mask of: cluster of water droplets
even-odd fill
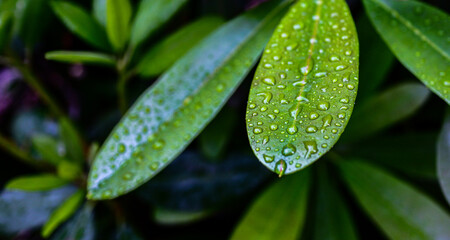
[[[266,47],[263,57],[254,79],[247,110],[247,127],[252,145],[256,155],[277,173],[281,175],[295,171],[304,167],[316,159],[334,144],[348,121],[356,95],[357,83],[357,48],[354,27],[351,23],[348,9],[335,8],[334,1],[328,3],[317,1],[311,7],[305,2],[299,2],[293,7],[277,29],[274,36]]]

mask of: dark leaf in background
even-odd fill
[[[125,223],[124,223],[119,226],[118,227],[116,235],[115,240],[142,240],[142,239],[132,227]]]
[[[96,232],[94,218],[94,212],[93,214],[94,207],[92,203],[85,203],[83,207],[77,211],[77,213],[72,217],[55,232],[50,239],[55,240],[91,240],[96,239]],[[103,238],[97,238],[100,239],[105,239]]]
[[[0,235],[12,235],[24,230],[41,226],[45,223],[53,211],[61,204],[72,194],[76,191],[76,188],[69,186],[64,187],[48,191],[38,192],[12,191],[5,190],[0,195],[0,207],[1,211],[0,218]]]
[[[15,8],[15,29],[27,47],[32,47],[41,40],[42,35],[49,24],[48,23],[51,15],[51,11],[48,0],[17,0],[16,6],[21,6]]]
[[[28,192],[33,191],[33,192],[40,191],[47,191],[61,187],[69,183],[66,181],[54,175],[50,174],[39,174],[41,175],[24,176],[16,178],[8,182],[5,187],[5,190],[12,191],[24,191]]]
[[[175,210],[187,212],[193,212],[203,210],[211,210],[216,209],[222,206],[229,206],[233,202],[252,192],[257,187],[267,178],[269,172],[262,167],[255,158],[250,155],[230,154],[226,159],[219,163],[211,163],[207,161],[199,154],[190,151],[186,151],[179,156],[174,162],[152,180],[145,184],[137,190],[138,196],[155,206],[168,210]]]
[[[17,70],[10,68],[7,68],[0,70],[0,121],[4,112],[10,107],[13,102],[14,92],[13,86],[21,76],[19,72]]]
[[[450,111],[446,111],[448,112],[441,132],[439,138],[437,145],[437,169],[439,178],[439,182],[443,192],[449,204],[450,204]]]

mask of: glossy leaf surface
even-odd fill
[[[100,49],[108,50],[110,45],[107,38],[104,30],[99,23],[84,10],[80,7],[72,3],[65,1],[52,1],[51,5],[55,13],[70,30],[74,33],[93,46]]]
[[[26,229],[34,228],[44,224],[54,209],[55,209],[68,197],[75,192],[75,188],[68,186],[48,191],[32,192],[19,191],[15,190],[11,191],[7,190],[3,191],[0,195],[0,207],[1,211],[0,218],[0,233],[9,235],[17,233]]]
[[[132,12],[131,4],[129,0],[106,0],[107,19],[106,26],[107,34],[110,41],[116,51],[122,50],[128,40],[130,32],[130,23]]]
[[[266,167],[280,175],[292,173],[300,170],[312,163],[332,148],[345,128],[352,112],[358,85],[358,40],[354,24],[347,5],[344,0],[323,1],[310,0],[297,2],[281,22],[267,46],[254,78],[250,92],[246,115],[249,140],[255,154]]]
[[[316,203],[316,207],[314,216],[315,220],[314,225],[314,239],[319,240],[354,240],[358,239],[355,225],[351,216],[347,205],[337,190],[337,186],[333,183],[326,166],[320,166],[318,173],[318,182]]]
[[[43,175],[38,175],[22,177],[16,178],[7,183],[5,187],[6,190],[35,191],[44,191],[51,190],[60,187],[68,183],[66,181],[53,175],[49,174],[41,174]]]
[[[231,21],[210,35],[181,59],[169,70],[150,88],[145,92],[141,96],[121,121],[102,147],[93,165],[88,182],[89,198],[96,199],[105,199],[112,198],[125,193],[144,183],[166,166],[181,152],[217,113],[246,75],[264,47],[283,12],[285,5],[277,6],[278,1],[270,1]],[[168,94],[171,98],[167,99]]]
[[[244,239],[251,240],[266,240],[274,239],[285,240],[298,239],[302,231],[303,225],[305,220],[310,180],[310,173],[307,171],[278,180],[271,186],[254,202],[237,227],[232,235],[231,239],[236,240]]]
[[[176,13],[188,0],[142,0],[138,8],[133,24],[131,32],[131,45],[135,47],[141,43],[163,24],[170,19],[170,17]]]
[[[41,234],[45,238],[49,237],[57,227],[73,215],[76,211],[83,201],[85,195],[82,190],[79,190],[71,196],[66,200],[53,212],[48,220],[44,226],[43,226]]]
[[[201,40],[224,22],[223,19],[216,17],[205,17],[184,27],[152,47],[144,56],[137,67],[137,72],[143,76],[155,76],[162,73],[187,52]]]
[[[102,26],[106,26],[106,0],[93,0],[93,7],[92,5],[93,10],[93,14],[95,18]]]
[[[115,59],[111,56],[105,54],[93,52],[70,51],[54,51],[50,52],[47,52],[45,56],[46,60],[51,60],[70,63],[96,64],[100,65],[115,66]]]
[[[440,185],[443,192],[450,205],[450,115],[448,113],[442,129],[437,145],[437,169],[439,180]]]
[[[450,104],[450,44],[448,40],[450,33],[450,16],[444,12],[418,1],[404,0],[363,0],[366,10],[374,25],[392,51],[401,62],[407,68],[428,87],[435,93]]]
[[[66,154],[68,158],[68,159],[81,165],[84,161],[84,152],[81,138],[80,137],[77,132],[77,130],[73,128],[68,119],[61,119],[59,122],[59,128],[62,141],[64,142]]]
[[[343,139],[346,141],[353,141],[361,139],[376,133],[410,116],[422,106],[423,106],[429,95],[429,92],[427,88],[420,84],[410,83],[406,83],[391,88],[378,95],[373,97],[357,108],[354,113],[352,119]]]
[[[343,177],[349,187],[358,201],[364,209],[389,238],[401,240],[406,239],[447,239],[450,234],[450,217],[443,208],[439,206],[432,200],[422,193],[413,188],[408,184],[377,168],[361,161],[340,161],[339,166]]]

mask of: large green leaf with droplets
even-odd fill
[[[147,181],[172,161],[192,140],[218,112],[240,83],[247,74],[259,56],[284,12],[286,3],[276,6],[281,1],[270,1],[231,21],[210,35],[191,50],[170,69],[150,88],[144,92],[114,130],[100,150],[95,160],[88,179],[89,199],[103,199],[114,198],[135,188]]]
[[[435,93],[450,104],[450,44],[448,38],[450,31],[450,16],[443,12],[426,4],[417,1],[401,0],[363,0],[365,7],[372,22],[377,30],[391,50],[402,63],[407,68],[427,86]]]
[[[350,117],[355,100],[358,82],[358,42],[355,27],[349,10],[344,0],[323,1],[307,0],[296,3],[279,25],[267,46],[254,78],[250,92],[247,110],[247,129],[250,142],[254,152],[261,162],[267,167],[280,175],[301,170],[319,158],[335,144],[343,131]]]

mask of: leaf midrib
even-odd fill
[[[450,60],[450,56],[445,53],[444,51],[425,35],[417,28],[415,28],[413,24],[408,20],[400,15],[399,12],[392,8],[391,8],[385,4],[378,0],[368,0],[377,4],[383,9],[387,12],[395,19],[397,19],[407,27],[411,32],[429,45],[436,51],[440,54],[444,56],[447,60]]]

